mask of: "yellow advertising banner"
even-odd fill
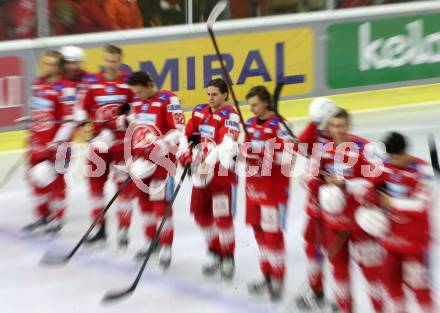
[[[234,85],[233,87],[239,100],[244,100],[246,93],[254,85],[264,85],[272,91],[278,81],[283,81],[287,84],[283,90],[283,96],[290,96],[306,94],[312,91],[313,85],[314,36],[311,28],[297,28],[281,30],[218,36],[217,40],[228,70]],[[206,87],[210,80],[221,76],[220,66],[209,37],[192,38],[169,41],[156,41],[119,45],[124,51],[124,63],[127,70],[134,71],[142,70],[149,73],[160,89],[168,89],[176,92],[181,99],[184,106],[191,107],[198,104],[206,102]],[[85,50],[87,55],[86,68],[91,71],[97,71],[102,62],[103,52],[101,48],[90,48]]]

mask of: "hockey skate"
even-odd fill
[[[148,253],[150,247],[151,241],[147,241],[147,242],[144,248],[141,248],[136,254],[134,258],[135,261],[142,262],[146,257]],[[160,246],[161,245],[157,244],[156,245],[153,249],[152,254],[154,254],[160,251]]]
[[[106,231],[105,220],[103,224],[98,226],[99,227],[95,234],[92,235],[92,234],[87,237],[84,243],[90,246],[96,244],[101,244],[105,243],[107,238]]]
[[[211,258],[210,262],[202,266],[202,271],[203,275],[208,276],[212,276],[219,272],[221,264],[222,264],[222,258],[219,254],[215,253],[211,253]]]
[[[221,270],[221,278],[225,280],[232,280],[233,277],[235,272],[235,264],[234,257],[223,257],[221,261],[220,272]]]
[[[121,229],[119,232],[118,236],[117,243],[119,249],[127,249],[129,243],[128,230],[129,229]]]
[[[168,247],[163,247],[160,249],[159,258],[159,267],[164,271],[168,269],[171,263],[172,251],[171,246],[166,246]]]
[[[295,302],[299,310],[306,311],[321,310],[325,308],[327,304],[323,293],[317,293],[310,288],[308,288],[304,293],[295,298]]]
[[[23,227],[21,231],[26,234],[28,235],[33,234],[40,231],[43,231],[48,224],[49,222],[47,218],[46,217],[42,217],[31,223]]]
[[[331,313],[340,313],[342,312],[339,307],[337,303],[332,303],[331,306]]]
[[[62,221],[59,219],[52,219],[47,225],[46,230],[45,228],[45,233],[49,235],[54,236],[58,235],[62,229],[63,225]]]
[[[278,279],[271,277],[270,281],[269,279],[269,284],[268,288],[270,295],[271,301],[277,301],[281,299],[284,293],[284,281],[280,279]]]
[[[257,281],[251,282],[247,284],[248,293],[252,295],[261,295],[269,292],[269,283],[270,277],[268,276],[265,277]]]

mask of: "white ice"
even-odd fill
[[[172,264],[168,272],[164,274],[159,271],[156,256],[149,263],[138,288],[132,296],[114,304],[102,305],[100,300],[106,291],[123,288],[129,285],[137,273],[139,265],[133,261],[133,254],[143,245],[142,222],[136,208],[130,236],[130,244],[127,252],[119,252],[116,247],[115,216],[114,210],[110,210],[110,238],[104,250],[82,248],[65,267],[43,267],[38,264],[45,251],[61,254],[70,250],[89,226],[89,202],[82,167],[68,174],[69,189],[66,225],[60,237],[51,240],[46,237],[27,238],[21,235],[19,229],[33,218],[33,207],[29,189],[24,176],[24,167],[22,167],[0,193],[0,313],[123,313],[151,312],[208,313],[226,312],[257,313],[296,312],[289,304],[293,296],[303,288],[306,276],[302,234],[305,217],[303,211],[304,192],[297,181],[293,181],[289,204],[289,212],[286,235],[288,256],[287,281],[284,300],[278,304],[272,304],[267,297],[258,298],[247,295],[246,283],[259,277],[257,250],[251,229],[244,225],[244,204],[243,183],[239,186],[238,211],[235,220],[237,244],[236,251],[236,277],[229,283],[204,278],[201,273],[201,265],[207,258],[201,233],[189,214],[190,183],[185,182],[174,206],[175,226],[175,239]],[[440,105],[426,105],[389,110],[359,113],[354,116],[354,132],[371,140],[380,139],[387,130],[399,129],[410,137],[412,153],[428,159],[427,132],[439,133],[439,127]],[[431,252],[433,282],[437,291],[440,281],[440,270],[438,261],[440,256],[438,204],[433,211],[434,242]],[[353,290],[356,302],[356,312],[368,313],[372,311],[365,293],[363,278],[354,267]],[[21,152],[0,154],[0,180],[19,156]],[[306,121],[293,121],[296,134],[302,129]],[[110,184],[106,190],[109,199],[115,188]],[[414,305],[410,312],[418,312]]]

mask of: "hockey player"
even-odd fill
[[[82,102],[83,119],[99,120],[94,123],[93,138],[90,142],[88,161],[88,176],[93,208],[92,213],[92,219],[96,218],[104,208],[104,186],[109,177],[110,172],[113,172],[113,178],[119,188],[127,176],[127,174],[113,165],[125,166],[124,158],[123,141],[128,124],[127,115],[129,113],[133,95],[129,87],[126,83],[129,74],[120,70],[122,59],[122,50],[118,47],[109,45],[104,48],[104,58],[103,71],[95,75],[89,82],[87,91]],[[121,192],[118,198],[117,205],[118,216],[121,218],[130,209],[131,201],[131,184]],[[105,219],[102,219],[96,232],[87,239],[86,244],[106,241]],[[128,244],[126,236],[122,235],[118,239],[118,245],[123,248]],[[123,221],[119,220],[119,226],[123,225]]]
[[[61,230],[63,218],[66,206],[66,186],[63,173],[68,162],[65,144],[57,151],[61,144],[70,142],[76,125],[72,120],[73,108],[76,101],[74,85],[62,79],[63,56],[58,51],[47,51],[42,58],[42,76],[37,79],[32,86],[31,107],[31,114],[34,121],[31,125],[29,132],[29,168],[27,172],[27,176],[32,187],[36,202],[36,213],[38,220],[24,227],[23,231],[32,232],[44,228],[46,232],[56,234]]]
[[[260,252],[260,267],[264,277],[261,281],[253,282],[248,285],[250,294],[270,293],[271,299],[276,300],[280,299],[283,293],[285,270],[285,251],[283,230],[285,226],[285,219],[287,206],[289,182],[289,176],[282,174],[282,155],[286,143],[290,141],[286,131],[280,122],[280,118],[271,110],[271,95],[265,86],[257,86],[250,89],[246,97],[254,116],[246,122],[246,128],[250,138],[250,145],[246,152],[246,162],[249,167],[258,168],[258,172],[246,174],[246,201],[247,205],[246,216],[246,222],[252,226]],[[293,143],[291,142],[291,150],[293,153]]]
[[[76,85],[78,102],[80,105],[84,96],[87,91],[89,83],[96,81],[96,75],[88,72],[83,69],[83,64],[85,60],[85,53],[83,49],[77,46],[63,46],[60,48],[60,52],[63,56],[65,61],[63,68],[63,78],[68,81],[73,83]]]
[[[208,83],[207,91],[209,103],[196,106],[185,128],[185,136],[179,144],[178,158],[182,164],[193,163],[192,174],[193,185],[191,200],[191,211],[196,222],[201,228],[206,240],[212,259],[211,263],[203,266],[203,274],[210,276],[220,272],[223,279],[232,279],[235,271],[234,253],[235,247],[235,238],[233,222],[233,214],[235,206],[235,195],[236,175],[232,170],[235,165],[235,159],[238,149],[236,141],[239,134],[239,117],[234,108],[226,103],[228,96],[228,85],[221,79],[215,79]],[[194,160],[191,160],[191,152],[188,146],[188,138],[195,134],[200,135],[200,143],[192,153]]]
[[[184,117],[179,98],[169,90],[157,90],[153,81],[149,75],[143,72],[135,72],[129,79],[128,84],[136,97],[133,103],[134,115],[134,125],[127,134],[132,138],[132,149],[135,160],[131,168],[132,178],[141,180],[141,185],[134,189],[139,200],[139,205],[144,218],[144,232],[146,239],[146,247],[138,252],[136,258],[143,260],[147,252],[156,231],[156,227],[163,218],[173,191],[173,183],[175,155],[179,138],[184,135]],[[173,240],[173,226],[172,217],[169,216],[162,230],[159,241],[160,245],[159,264],[164,270],[169,267],[171,260],[171,248]],[[119,218],[124,223],[120,226],[127,231],[130,223],[131,211]],[[143,189],[142,185],[148,187]]]
[[[380,271],[383,264],[383,250],[374,238],[361,229],[354,220],[354,215],[359,206],[358,198],[363,196],[365,192],[363,175],[365,167],[371,168],[367,160],[365,148],[368,142],[362,138],[352,135],[348,132],[350,127],[350,116],[346,110],[339,108],[329,120],[327,128],[329,134],[334,141],[321,156],[321,169],[320,173],[323,178],[323,182],[319,188],[319,204],[322,209],[322,215],[324,227],[324,240],[327,253],[333,254],[329,259],[335,286],[334,290],[337,304],[334,308],[335,312],[352,313],[353,309],[350,278],[350,255],[358,265],[367,281],[367,290],[375,312],[382,312],[383,304],[380,280]],[[341,232],[348,234],[348,239],[340,243],[337,251],[331,251],[335,245],[335,241],[341,240]]]
[[[434,181],[431,167],[427,162],[407,153],[406,146],[406,140],[401,134],[393,132],[389,134],[385,140],[385,145],[388,159],[385,163],[385,168],[381,175],[371,180],[373,184],[372,192],[368,202],[381,208],[372,209],[368,208],[364,209],[362,213],[356,216],[361,227],[378,237],[387,252],[382,273],[382,280],[385,288],[391,300],[392,307],[386,312],[395,313],[406,313],[410,312],[406,307],[404,293],[402,287],[407,286],[414,294],[423,313],[431,313],[438,312],[434,307],[429,279],[429,273],[427,255],[430,238],[430,225],[429,212],[432,206],[434,194]]]
[[[86,80],[89,75],[82,67],[83,63],[85,60],[85,54],[83,49],[79,47],[75,46],[64,46],[60,48],[60,52],[63,56],[65,61],[63,68],[63,75],[64,79],[72,82],[77,84],[77,88],[80,90],[83,89],[81,85]]]
[[[310,309],[322,307],[325,303],[323,284],[323,263],[324,259],[323,234],[323,224],[321,214],[321,209],[318,202],[318,193],[321,182],[321,178],[313,173],[308,172],[312,168],[306,168],[307,172],[301,177],[301,183],[307,191],[306,204],[306,213],[308,218],[304,232],[305,250],[308,264],[307,268],[308,284],[307,288],[297,297],[296,302],[297,306],[302,309]],[[298,138],[301,143],[306,145],[307,149],[307,153],[313,161],[320,158],[320,153],[319,146],[333,142],[326,129],[328,120],[336,109],[334,102],[328,98],[320,97],[315,99],[310,103],[309,110],[310,121]]]

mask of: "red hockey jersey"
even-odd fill
[[[88,77],[89,83],[87,91],[82,101],[82,109],[87,112],[89,119],[96,120],[108,120],[110,121],[116,119],[119,109],[123,104],[130,103],[133,101],[133,94],[129,86],[125,83],[128,77],[128,73],[122,72],[116,81],[106,81],[103,73],[101,73]],[[109,149],[114,150],[119,150],[123,148],[123,141],[125,133],[125,129],[115,129],[114,132],[116,139],[116,143]],[[102,129],[106,127],[106,123],[94,123],[94,134],[97,135]]]
[[[425,250],[429,242],[430,234],[429,213],[434,197],[434,179],[430,165],[418,158],[414,157],[405,168],[399,168],[389,163],[385,162],[385,169],[379,177],[372,179],[375,190],[380,190],[390,197],[391,210],[388,212],[390,223],[390,229],[389,233],[382,241],[384,247],[389,250],[400,253],[420,253]]]
[[[318,123],[310,122],[299,136],[298,139],[301,143],[306,145],[306,152],[314,158],[320,158],[320,153],[318,149],[313,150],[314,146],[317,147],[316,144],[325,144],[333,142],[333,139],[329,136],[323,131],[318,129]],[[308,189],[308,193],[306,201],[306,214],[311,217],[320,217],[321,211],[318,202],[318,193],[319,183],[316,176],[309,176],[305,175],[303,179],[303,183],[306,187]]]
[[[246,162],[247,166],[246,173],[246,194],[249,201],[263,204],[282,203],[286,201],[288,197],[289,177],[292,162],[283,165],[283,161],[290,158],[283,157],[283,153],[292,153],[296,150],[292,140],[282,124],[279,117],[274,114],[264,122],[254,117],[250,119],[246,122],[246,128],[250,138],[250,145],[243,153],[246,157]],[[285,151],[286,148],[289,152]]]
[[[31,123],[29,137],[29,144],[33,158],[46,157],[46,153],[47,145],[54,141],[70,141],[73,133],[74,127],[73,122],[67,123],[61,123],[60,120],[65,120],[72,119],[73,109],[76,99],[76,91],[72,83],[62,80],[52,83],[45,82],[44,78],[38,78],[32,86],[32,95],[30,100],[31,114],[33,120],[42,122]],[[45,120],[57,120],[51,122]]]
[[[240,131],[239,125],[240,120],[238,115],[235,110],[231,105],[227,105],[213,112],[208,104],[200,104],[194,108],[192,114],[185,127],[185,134],[187,138],[193,135],[199,135],[203,149],[202,149],[204,157],[206,157],[213,147],[222,143],[223,139],[226,134],[232,135],[233,139],[237,141]],[[214,177],[212,181],[213,184],[227,184],[236,183],[236,176],[234,172],[229,170],[226,175],[222,175],[226,171],[223,167],[222,171],[218,162],[215,168]]]
[[[132,148],[133,154],[137,156],[142,155],[145,159],[149,159],[148,155],[155,141],[161,136],[165,136],[171,131],[177,129],[183,132],[185,125],[185,120],[179,98],[171,91],[163,90],[157,92],[154,96],[145,101],[139,99],[135,100],[132,104],[134,111],[134,126],[130,132]],[[165,162],[161,162],[153,175],[156,177],[166,177],[168,169]],[[174,163],[175,159],[171,154],[170,161]]]
[[[333,148],[329,149],[321,155],[320,170],[322,174],[338,176],[345,180],[349,180],[357,178],[363,178],[362,171],[362,166],[370,166],[364,155],[364,148],[368,141],[362,138],[350,134],[350,140],[345,144],[349,144],[353,149],[343,149],[335,144],[334,143]],[[352,231],[360,231],[360,229],[354,221],[354,216],[355,210],[359,207],[359,203],[351,193],[345,191],[346,203],[345,209],[340,214],[331,214],[323,210],[322,211],[322,216],[325,224],[329,227],[333,229]]]

